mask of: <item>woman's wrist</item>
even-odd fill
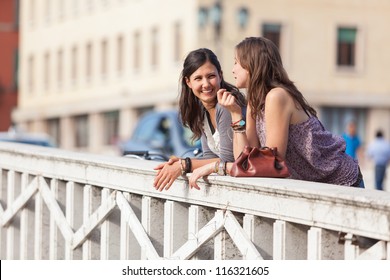
[[[241,111],[239,112],[231,112],[232,123],[239,121],[242,119],[243,119],[243,117]]]
[[[227,162],[221,159],[219,160],[217,160],[214,164],[214,166],[212,170],[213,173],[218,173],[216,174],[221,175],[225,176],[228,175],[226,167],[227,167]]]
[[[226,175],[230,175],[230,171],[232,167],[233,163],[234,162],[227,162],[225,165],[225,169]]]
[[[185,175],[192,172],[192,163],[191,158],[187,157],[183,159],[181,159],[178,161],[180,164],[181,175]]]

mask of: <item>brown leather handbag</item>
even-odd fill
[[[235,161],[230,171],[230,175],[234,177],[273,177],[282,178],[289,177],[290,173],[287,166],[285,162],[277,156],[277,148],[262,147],[260,148],[246,146],[243,151],[240,155]]]

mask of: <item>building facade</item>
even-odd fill
[[[130,134],[139,115],[146,110],[176,107],[177,102],[179,74],[184,56],[190,51],[199,47],[208,47],[216,52],[223,66],[225,79],[233,83],[231,71],[234,55],[234,46],[246,36],[266,36],[279,46],[287,72],[310,103],[316,107],[325,126],[334,133],[342,134],[346,121],[353,118],[358,124],[358,131],[364,143],[369,142],[380,127],[390,139],[390,80],[386,71],[390,66],[390,54],[386,49],[390,34],[384,31],[390,24],[390,2],[383,0],[374,1],[300,0],[251,1],[227,0],[178,0],[156,1],[109,0],[101,1],[30,0],[21,2],[21,19],[20,92],[18,109],[13,114],[14,121],[26,130],[47,132],[56,139],[61,148],[99,152],[115,152],[115,144],[118,139],[126,139]]]
[[[9,129],[12,124],[11,115],[12,110],[16,107],[17,103],[18,81],[18,45],[19,33],[19,1],[15,0],[2,0],[0,3],[0,131],[5,131]]]

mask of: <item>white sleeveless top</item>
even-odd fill
[[[218,130],[215,130],[215,132],[213,135],[207,117],[205,116],[203,124],[204,133],[205,133],[207,141],[207,143],[211,151],[217,155],[220,156],[220,136]]]

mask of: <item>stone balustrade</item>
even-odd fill
[[[155,162],[119,157],[70,152],[64,150],[9,143],[0,143],[0,259],[220,259],[298,259],[390,259],[390,193],[287,179],[255,178],[234,178],[227,176],[210,175],[200,182],[201,190],[188,189],[186,178],[178,178],[169,191],[159,192],[153,188]]]

